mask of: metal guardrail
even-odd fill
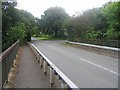
[[[105,49],[108,50],[106,49],[116,51],[120,51],[120,49],[118,48],[109,47],[105,46],[102,46],[90,44],[83,43],[73,42],[68,41],[68,43],[73,44],[81,45],[86,46],[97,48]]]
[[[61,88],[66,88],[75,89],[79,89],[80,90],[66,75],[57,67],[44,55],[41,51],[36,48],[33,44],[29,42],[29,45],[31,49],[40,63],[40,66],[43,67],[44,72],[46,75],[47,71],[47,67],[49,66],[50,72],[50,86],[52,87],[54,84],[54,80],[55,76],[58,77],[58,78],[61,83]]]
[[[74,42],[66,41],[67,43],[81,46],[88,49],[93,49],[91,50],[96,51],[102,54],[103,53],[106,55],[112,56],[113,57],[118,58],[119,55],[118,55],[120,51],[120,49],[119,48],[115,48],[111,47],[103,46],[96,45],[83,43]]]
[[[101,39],[103,40],[97,39],[81,39],[81,38],[77,41],[80,43],[94,44],[95,45],[105,46],[119,48],[120,46],[119,45],[119,41],[117,40],[107,40],[103,39],[105,40]]]
[[[5,81],[6,81],[11,67],[14,59],[15,59],[17,51],[18,51],[20,44],[19,45],[19,40],[17,41],[11,46],[7,49],[1,54],[0,55],[0,69],[2,70],[2,79],[0,79],[1,80],[3,81],[1,81],[0,82],[2,82],[2,87],[4,85]],[[1,86],[0,88],[2,88]],[[2,68],[3,69],[1,69],[1,68]]]

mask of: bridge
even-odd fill
[[[70,42],[63,40],[44,40],[46,41],[39,40],[35,39],[37,38],[32,38],[32,42],[28,42],[26,46],[24,46],[20,47],[19,40],[15,43],[4,52],[1,55],[0,63],[0,67],[2,74],[1,80],[2,84],[1,88],[53,88],[72,88],[70,89],[79,88],[115,88],[117,89],[119,87],[118,82],[118,78],[120,75],[118,72],[118,55],[119,49],[115,48],[104,47],[80,43]],[[73,46],[70,44],[74,44]]]

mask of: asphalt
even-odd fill
[[[88,51],[86,51],[82,49],[69,46],[67,46],[62,43],[66,42],[61,40],[47,41],[38,41],[36,40],[32,42],[38,49],[54,63],[69,79],[79,87],[82,88],[118,88],[118,59],[96,53]]]
[[[28,46],[24,46],[23,48],[22,46],[22,51],[21,53],[19,66],[18,71],[19,71],[17,75],[16,74],[15,84],[15,88],[51,88],[49,82],[49,75],[47,75],[45,76],[42,69],[41,69],[39,64],[37,62],[35,57],[32,52]]]

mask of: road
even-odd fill
[[[62,44],[65,42],[61,40],[55,41],[34,41],[33,44],[46,56],[64,73],[69,79],[79,87],[82,88],[118,88],[118,60],[117,58],[113,58],[108,56],[100,55],[96,53],[91,52],[81,49],[69,46]]]

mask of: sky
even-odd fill
[[[102,4],[104,4],[110,1],[111,0],[17,0],[18,4],[17,8],[19,9],[23,9],[29,12],[35,16],[36,17],[40,18],[42,14],[43,16],[44,12],[44,11],[51,7],[56,7],[56,6],[64,8],[66,11],[70,16],[81,13],[83,11],[97,7],[100,7],[104,5]]]

